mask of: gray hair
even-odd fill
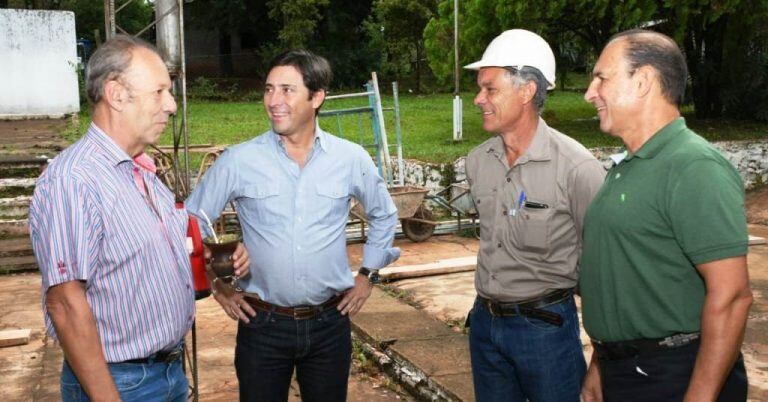
[[[120,34],[110,39],[101,45],[94,53],[88,61],[88,66],[85,80],[86,90],[89,99],[94,105],[102,100],[105,84],[109,81],[117,79],[129,68],[132,57],[132,51],[137,48],[144,48],[153,52],[159,55],[156,48],[142,39],[136,37]]]
[[[513,80],[515,85],[519,87],[532,81],[536,84],[536,92],[533,98],[533,104],[538,114],[541,113],[547,96],[547,87],[550,85],[541,72],[536,68],[528,66],[524,66],[520,69],[508,66],[509,67],[504,67],[509,77]]]

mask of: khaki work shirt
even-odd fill
[[[582,223],[587,207],[603,182],[606,170],[589,151],[575,140],[547,126],[540,117],[537,130],[529,147],[515,162],[511,169],[508,165],[501,136],[497,135],[472,150],[467,158],[466,171],[471,191],[480,219],[480,246],[475,281],[477,292],[483,297],[499,301],[519,301],[544,295],[552,290],[575,287],[578,279],[578,265],[581,249]]]

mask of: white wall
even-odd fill
[[[75,22],[74,13],[66,11],[30,10],[0,9],[0,118],[13,118],[59,116],[79,111],[79,98],[76,68],[77,64]]]

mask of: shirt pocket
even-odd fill
[[[527,251],[542,252],[548,251],[550,243],[550,228],[553,218],[555,212],[553,208],[530,208],[524,207],[521,212],[522,229],[521,244],[523,249]]]
[[[256,225],[274,225],[278,223],[280,219],[280,205],[279,200],[280,190],[278,184],[266,184],[251,185],[244,188],[242,195],[237,201],[240,208],[242,208],[244,213],[242,219],[253,220]]]
[[[341,220],[346,221],[349,210],[350,201],[349,186],[349,182],[340,181],[316,184],[316,200],[308,207],[312,212],[312,216],[318,217],[320,223],[333,224]]]

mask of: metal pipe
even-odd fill
[[[398,86],[397,82],[393,82],[392,84],[394,107],[397,148],[397,154],[398,176],[399,185],[403,186],[405,185],[404,178],[404,172],[405,168],[404,166],[402,144],[402,138],[400,120],[400,115],[398,95]]]
[[[156,24],[156,43],[161,55],[172,75],[177,75],[181,63],[180,48],[181,50],[179,29],[180,23],[180,7],[177,0],[156,0],[155,5],[155,9],[156,21],[152,24]],[[150,25],[138,33],[137,37],[154,25]]]
[[[454,95],[459,97],[460,93],[459,52],[459,37],[458,14],[458,0],[454,0],[454,64],[455,86]]]
[[[189,146],[188,117],[187,89],[186,84],[185,42],[184,29],[183,6],[183,0],[178,0],[179,19],[178,19],[180,59],[180,78],[182,86],[182,106],[183,120],[184,154],[184,173],[187,192],[191,192],[191,179],[189,157]],[[195,401],[197,401],[197,392],[195,396]]]
[[[335,95],[330,96],[326,96],[326,100],[340,99],[344,98],[359,97],[363,97],[368,96],[372,94],[372,92],[361,92],[359,93],[354,93]]]

